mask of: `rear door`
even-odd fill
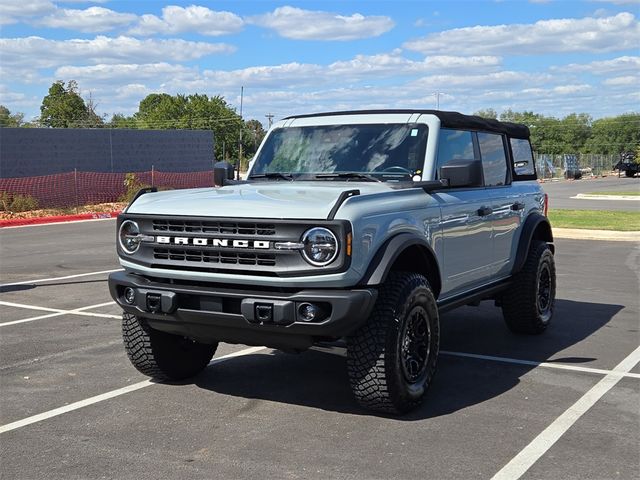
[[[486,283],[490,277],[493,263],[491,199],[484,189],[483,184],[470,187],[450,188],[432,195],[440,204],[442,216],[441,224],[443,240],[443,250],[442,269],[444,273],[442,293],[446,296],[454,295]],[[479,151],[474,140],[475,132],[462,130],[441,129],[439,134],[436,170],[450,161],[479,158]]]
[[[512,251],[521,221],[521,217],[525,204],[516,190],[512,188],[510,161],[508,151],[506,137],[500,134],[479,132],[477,134],[479,148],[482,160],[484,181],[487,193],[491,198],[493,242],[492,275],[496,279],[510,274],[514,252]]]

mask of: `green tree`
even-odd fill
[[[560,120],[559,125],[559,130],[560,144],[565,153],[585,153],[585,145],[591,135],[591,124],[592,120],[591,116],[585,113],[577,114],[573,113]]]
[[[74,80],[70,80],[66,86],[64,81],[57,81],[53,83],[43,101],[40,109],[41,113],[40,121],[42,125],[57,128],[67,128],[80,126],[87,116],[88,112],[87,106],[79,94],[77,84]]]
[[[242,120],[232,107],[220,96],[210,97],[206,94],[174,95],[164,94],[150,94],[140,102],[138,111],[133,116],[139,128],[160,129],[208,129],[214,132],[216,158],[220,160],[225,159],[231,162],[238,160],[239,150],[240,130],[244,129]],[[243,145],[248,145],[247,135],[243,133]]]
[[[19,112],[12,114],[8,108],[4,105],[0,105],[0,127],[20,127],[24,125],[24,114]]]
[[[486,109],[481,109],[474,113],[474,115],[490,119],[497,119],[498,115],[496,111],[492,108],[488,108]]]
[[[609,154],[617,154],[625,152],[634,151],[640,147],[640,113],[630,113],[612,117],[604,118],[593,121],[592,125],[591,134],[585,145],[585,149],[590,153]]]
[[[266,135],[266,133],[261,122],[252,118],[251,120],[245,121],[243,133],[243,150],[248,158],[256,154],[257,149]]]
[[[123,114],[119,113],[115,113],[107,124],[109,128],[134,129],[138,128],[137,121],[132,117],[128,117]]]

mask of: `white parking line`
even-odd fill
[[[640,379],[640,374],[615,370],[610,370],[576,366],[549,362],[541,362],[503,357],[483,355],[470,353],[442,350],[438,353],[445,355],[499,362],[539,367],[575,371],[601,375],[609,375],[630,378],[636,378]],[[346,348],[342,347],[336,347],[314,346],[312,350],[333,354],[346,357]]]
[[[116,217],[109,218],[97,218],[77,220],[66,221],[60,222],[53,222],[37,224],[29,225],[21,225],[0,227],[3,231],[5,229],[28,228],[42,227],[49,226],[58,225],[62,225],[74,223],[95,222],[114,220],[116,220]]]
[[[99,274],[110,273],[123,270],[121,267],[117,269],[106,270],[100,271],[90,272],[59,277],[55,277],[40,279],[30,280],[17,282],[13,282],[4,284],[0,284],[0,287],[6,287],[10,286],[31,284],[47,282],[52,281],[63,280],[88,276],[99,275]]]
[[[32,310],[39,310],[43,311],[54,312],[49,314],[18,320],[0,323],[0,327],[14,325],[49,318],[65,315],[75,315],[117,319],[122,317],[118,315],[106,314],[85,311],[113,304],[116,302],[111,301],[69,310],[58,309],[8,302],[0,301],[0,305],[3,305],[18,308],[22,308]]]
[[[609,375],[634,378],[640,378],[640,374],[633,373],[614,370],[600,369],[587,367],[583,367],[552,362],[540,362],[517,359],[506,357],[492,356],[452,351],[440,351],[440,353],[445,355],[485,360],[539,367],[566,370],[605,375]]]
[[[0,434],[14,430],[51,418],[91,405],[141,389],[156,384],[150,380],[146,380],[137,383],[76,402],[13,422],[5,425],[0,426]],[[220,363],[233,358],[258,352],[266,349],[266,347],[250,347],[212,360],[209,365]]]
[[[529,444],[499,471],[493,476],[491,480],[517,480],[547,452],[573,424],[601,398],[619,382],[622,377],[611,373],[604,377],[544,430]],[[638,347],[617,366],[613,371],[622,372],[629,372],[640,360],[640,347]]]

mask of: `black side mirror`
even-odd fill
[[[441,167],[439,173],[441,179],[448,181],[449,187],[477,187],[482,186],[483,182],[482,169],[482,163],[478,160],[453,160]]]
[[[227,180],[233,180],[234,176],[234,166],[227,162],[222,161],[214,164],[213,172],[214,180],[214,186],[218,187],[223,186],[227,183]]]

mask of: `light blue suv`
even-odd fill
[[[501,308],[508,327],[516,333],[537,334],[547,329],[554,310],[555,292],[554,248],[551,227],[546,217],[547,198],[537,183],[528,127],[449,112],[422,110],[340,112],[288,117],[274,125],[258,150],[245,181],[234,180],[228,164],[216,169],[217,187],[163,192],[142,191],[118,219],[117,250],[124,270],[109,277],[110,293],[123,309],[123,339],[131,361],[141,372],[160,380],[179,380],[196,374],[206,367],[220,342],[260,345],[298,352],[315,345],[346,344],[348,373],[355,397],[362,406],[386,413],[405,413],[420,404],[435,372],[440,340],[439,312],[491,299]]]

